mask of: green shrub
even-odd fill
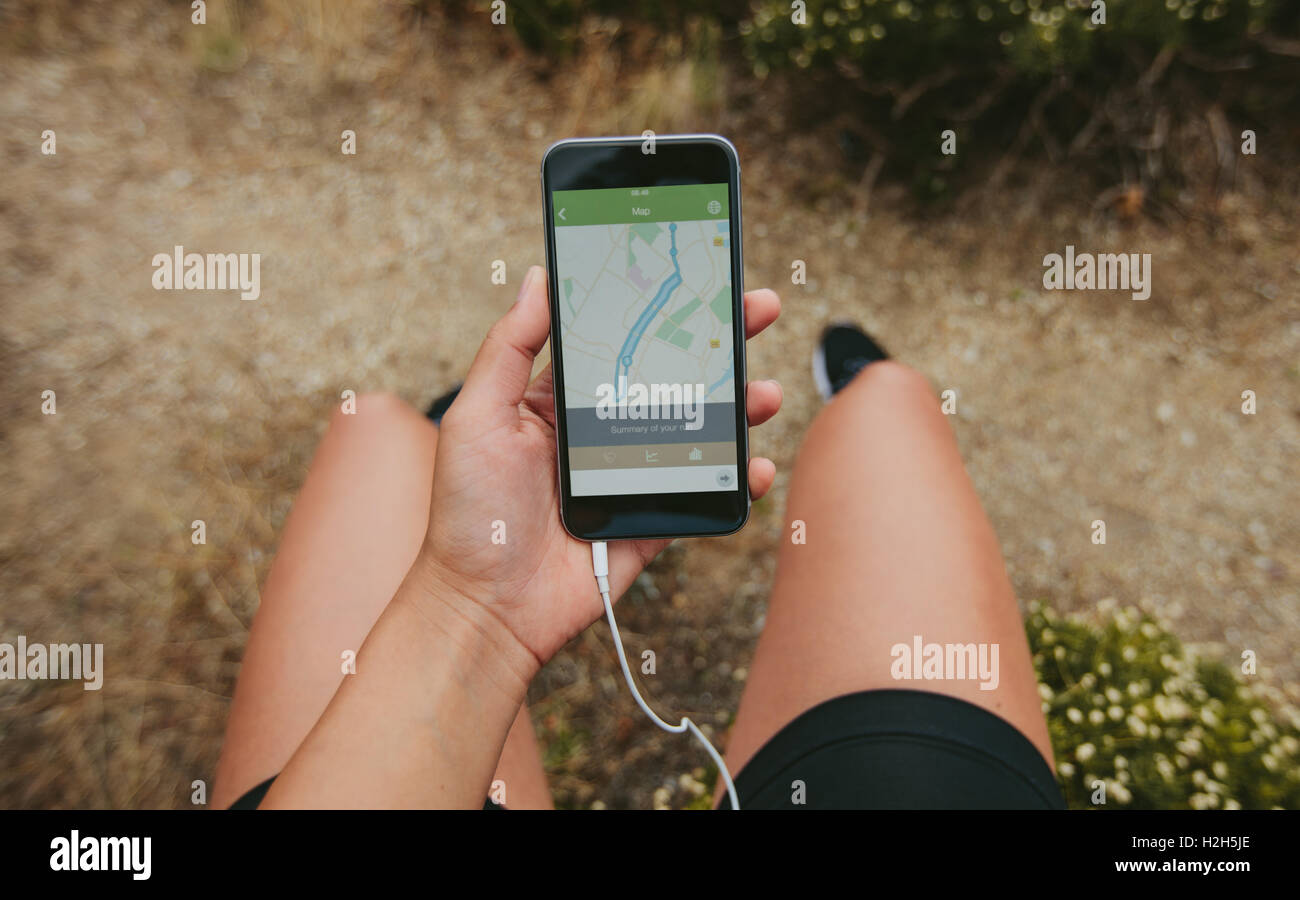
[[[753,77],[733,81],[742,95],[770,76],[785,73],[791,128],[805,134],[815,129],[838,141],[849,167],[864,171],[873,158],[889,177],[909,183],[920,201],[943,201],[963,182],[1001,181],[1021,156],[1045,155],[1055,163],[1070,163],[1072,179],[1114,184],[1140,177],[1153,196],[1167,200],[1188,183],[1212,175],[1231,151],[1223,128],[1209,149],[1202,119],[1212,106],[1216,120],[1255,130],[1271,147],[1292,147],[1285,130],[1300,108],[1300,62],[1295,55],[1300,5],[1292,0],[1107,0],[1104,25],[1093,24],[1092,0],[807,0],[800,25],[788,0],[511,0],[507,20],[524,45],[557,61],[571,55],[584,38],[583,18],[596,16],[622,25],[615,47],[648,46],[621,40],[638,29],[678,38],[702,24],[718,31],[721,60]],[[955,131],[960,158],[939,153],[940,134]],[[453,10],[488,9],[487,0],[441,0]]]
[[[1106,4],[1104,25],[1094,24],[1090,0],[808,0],[806,25],[795,25],[787,0],[759,0],[752,19],[741,26],[749,56],[760,74],[779,67],[852,66],[869,77],[913,81],[948,65],[986,70],[1005,62],[1024,75],[1089,72],[1091,77],[1102,81],[1123,78],[1124,69],[1107,69],[1101,64],[1117,60],[1122,52],[1145,51],[1148,60],[1164,46],[1188,46],[1209,54],[1244,49],[1248,34],[1263,30],[1282,14],[1283,0],[1110,0]]]
[[[1030,604],[1026,626],[1063,791],[1071,808],[1090,808],[1096,780],[1106,783],[1106,808],[1300,808],[1300,714],[1288,707],[1276,712],[1259,689],[1246,685],[1228,666],[1186,652],[1173,634],[1136,609],[1121,609],[1099,625],[1077,615],[1063,618],[1038,602]]]
[[[804,105],[810,119],[836,109],[853,108],[866,152],[880,155],[895,176],[911,182],[919,200],[944,199],[956,161],[938,154],[940,133],[951,128],[957,135],[963,177],[979,176],[983,159],[1043,154],[1058,163],[1070,158],[1091,164],[1087,173],[1075,164],[1075,177],[1090,174],[1109,184],[1141,172],[1144,180],[1177,187],[1214,169],[1200,165],[1192,144],[1177,141],[1179,125],[1195,120],[1214,103],[1231,119],[1263,132],[1292,118],[1300,101],[1300,66],[1293,57],[1265,52],[1256,37],[1295,32],[1296,4],[1281,0],[1108,0],[1104,25],[1094,24],[1090,0],[809,0],[806,26],[795,25],[786,0],[758,0],[752,18],[739,24],[745,57],[758,77],[783,70],[802,73],[814,96],[834,97],[831,106]]]
[[[620,0],[510,0],[508,22],[525,46],[534,51],[543,51],[559,57],[570,55],[580,42],[581,26],[583,16],[597,16],[617,19],[621,21],[643,23],[662,33],[680,31],[691,18],[711,19],[722,23],[739,21],[747,8],[744,0]],[[475,5],[487,8],[487,0],[476,0]],[[452,0],[451,5],[456,7],[465,1]]]

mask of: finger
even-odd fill
[[[515,303],[508,312],[491,327],[470,367],[457,402],[482,413],[517,414],[517,408],[524,394],[535,358],[549,336],[549,309],[547,301],[545,270],[537,265],[528,270]]]
[[[744,293],[744,308],[746,332],[746,338],[752,338],[773,323],[780,316],[781,304],[778,295],[770,289],[760,289]]]
[[[771,488],[774,482],[776,471],[775,464],[769,459],[762,457],[754,457],[749,460],[748,474],[751,499],[756,500],[765,495]]]
[[[755,380],[747,385],[745,405],[748,424],[754,426],[760,425],[772,418],[780,408],[784,394],[779,383],[773,380]]]

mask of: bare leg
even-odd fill
[[[358,649],[413,563],[427,528],[438,429],[429,420],[391,394],[360,396],[355,416],[335,412],[284,529],[281,545],[264,587],[243,660],[212,795],[213,806],[224,809],[246,791],[280,771],[319,718],[343,679],[343,652]],[[551,807],[551,800],[527,709],[523,707],[510,732],[494,777],[505,782],[507,803],[513,808]]]
[[[1051,765],[1052,753],[1022,622],[995,535],[966,474],[952,432],[928,383],[918,373],[892,361],[870,364],[820,412],[804,440],[792,478],[786,520],[806,523],[806,544],[783,540],[768,613],[726,754],[730,770],[737,773],[767,740],[801,713],[838,695],[871,689],[904,688],[946,693],[988,709],[1021,730]],[[977,680],[895,680],[891,675],[891,646],[910,643],[917,634],[927,643],[998,643],[1000,679],[995,690],[981,690]]]

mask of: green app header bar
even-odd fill
[[[728,184],[716,184],[659,186],[653,187],[552,191],[553,223],[556,227],[674,221],[723,220],[729,218]]]

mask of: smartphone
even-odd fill
[[[749,516],[747,420],[745,414],[745,342],[739,165],[734,145],[716,134],[564,140],[549,147],[541,163],[549,292],[561,517],[567,532],[585,541],[725,535],[740,530]]]

